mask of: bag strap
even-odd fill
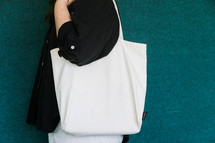
[[[123,35],[122,27],[121,22],[120,16],[117,5],[115,1],[116,0],[112,0],[113,2],[118,16],[120,29],[119,38],[120,39],[124,40]]]

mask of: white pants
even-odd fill
[[[104,135],[88,136],[74,136],[63,131],[60,125],[60,121],[58,125],[56,128],[53,133],[48,133],[48,137],[49,143],[122,143],[123,137],[123,135]]]

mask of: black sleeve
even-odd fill
[[[59,50],[58,54],[76,65],[81,66],[88,64],[105,56],[111,51],[118,39],[119,33],[119,23],[117,14],[114,5],[112,1],[102,0],[78,0],[73,3],[69,9],[72,21],[65,22],[59,29],[58,34],[58,40]]]
[[[59,56],[63,56],[66,59],[73,63],[78,64],[80,60],[78,60],[79,55],[78,57],[77,46],[76,42],[77,40],[77,34],[75,30],[75,28],[73,24],[73,21],[67,21],[69,22],[65,22],[59,29],[58,34],[58,42],[59,48],[60,50],[58,52]]]

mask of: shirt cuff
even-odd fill
[[[75,63],[77,64],[79,60],[78,61],[77,50],[78,52],[77,47],[78,47],[76,43],[77,43],[77,34],[75,26],[73,22],[74,21],[67,21],[59,28],[57,40],[58,40],[59,49],[58,53],[60,57],[62,56],[66,59],[73,63]]]

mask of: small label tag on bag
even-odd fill
[[[142,119],[142,120],[146,120],[145,119],[147,112],[143,112]]]

